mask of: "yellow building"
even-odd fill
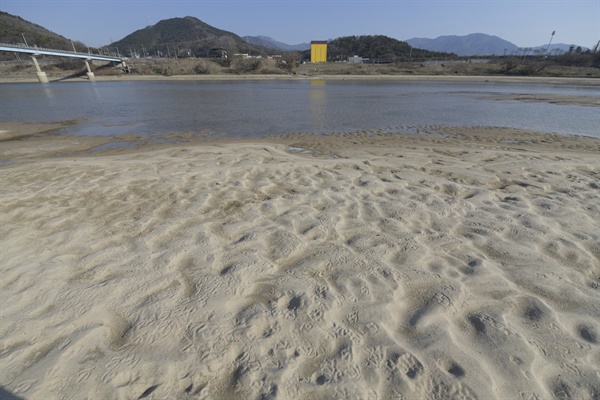
[[[327,62],[327,41],[311,41],[311,63]]]

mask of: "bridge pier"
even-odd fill
[[[45,72],[41,71],[41,69],[37,60],[34,55],[33,57],[32,55],[32,59],[36,69],[36,73],[39,81],[41,83],[48,83],[49,81]]]
[[[90,67],[89,61],[105,61],[115,63],[121,63],[125,66],[124,60],[119,57],[108,56],[100,54],[80,53],[68,51],[39,48],[37,46],[31,47],[24,45],[11,45],[0,43],[0,52],[6,52],[23,53],[27,54],[31,57],[35,67],[38,79],[41,83],[45,83],[49,82],[48,78],[45,72],[42,71],[36,57],[39,56],[65,57],[78,59],[82,59],[85,61],[87,70],[86,74],[89,80],[95,80],[95,76]]]
[[[84,61],[86,65],[87,70],[86,74],[89,80],[91,81],[95,80],[95,76],[93,72],[91,70],[88,60],[84,60]]]

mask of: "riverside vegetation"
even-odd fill
[[[322,64],[301,63],[299,54],[289,53],[278,59],[258,58],[233,58],[227,59],[205,58],[146,58],[128,60],[130,75],[153,76],[234,75],[287,75],[314,76],[340,75],[357,76],[380,75],[471,76],[520,76],[600,78],[599,54],[588,55],[584,54],[555,56],[547,59],[514,57],[489,57],[484,60],[473,58],[459,58],[448,60],[406,61],[381,64],[368,64],[341,62],[334,62]],[[81,62],[49,57],[39,61],[51,80],[60,80],[72,78],[85,77],[85,67]],[[0,62],[0,78],[6,81],[35,79],[35,68],[29,59]],[[95,75],[99,77],[126,75],[121,69],[108,65],[93,65]]]

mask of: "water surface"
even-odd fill
[[[369,131],[404,132],[407,127],[425,127],[433,125],[506,127],[569,135],[573,134],[600,137],[600,114],[599,107],[490,99],[494,94],[559,94],[600,98],[600,88],[596,86],[559,85],[480,82],[475,83],[382,81],[279,81],[134,81],[112,82],[69,82],[49,84],[3,84],[0,96],[2,103],[0,122],[55,122],[65,120],[84,120],[88,122],[64,128],[61,133],[75,135],[110,136],[126,134],[165,136],[175,133],[202,134],[231,137],[260,137],[298,132],[316,133]]]

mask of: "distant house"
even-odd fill
[[[363,63],[364,58],[356,55],[352,57],[348,57],[348,62],[351,63]]]
[[[226,59],[228,57],[227,52],[227,50],[223,48],[211,48],[208,53],[209,58],[224,58]]]
[[[323,62],[323,63],[327,62],[327,41],[311,41],[311,63],[319,63]]]

